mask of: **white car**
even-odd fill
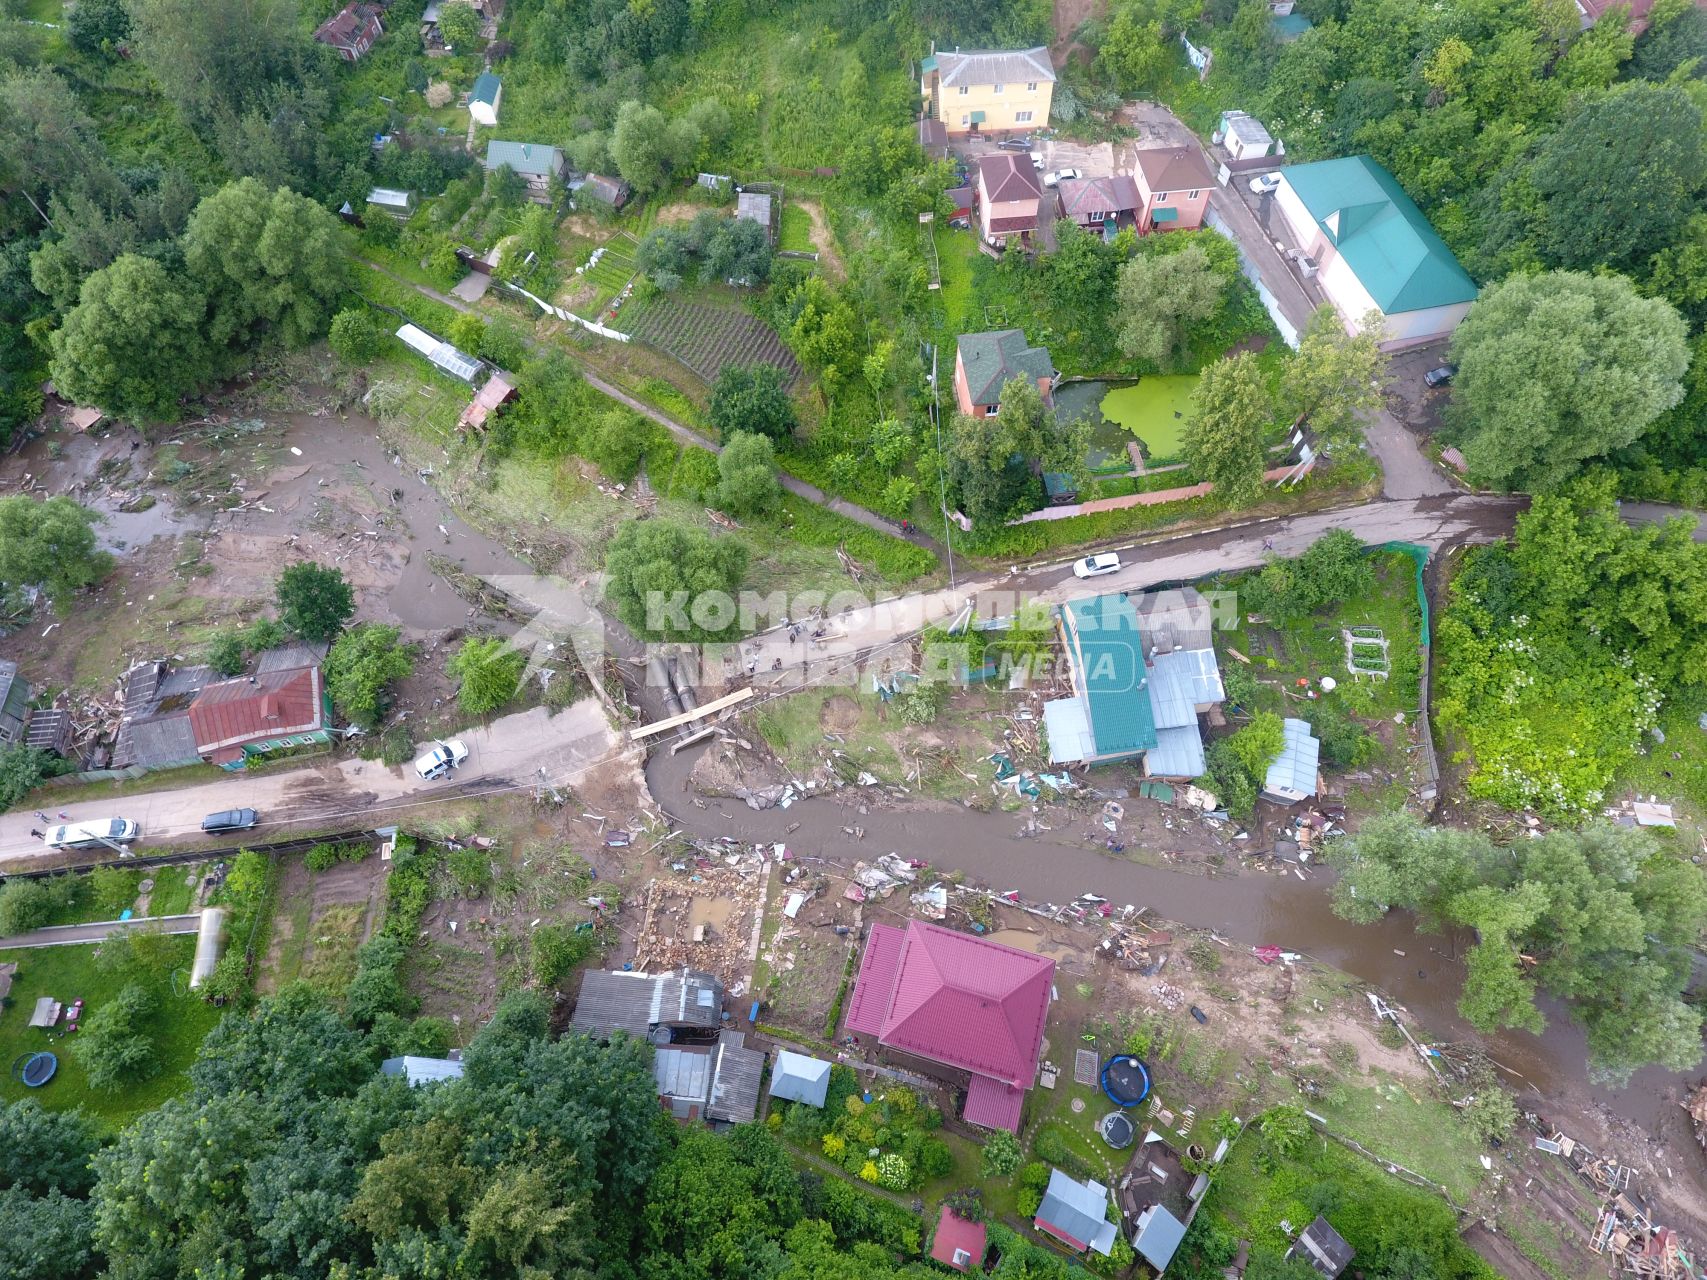
[[[447,776],[468,757],[469,753],[465,743],[460,740],[438,741],[434,747],[415,761],[414,768],[422,780],[433,781]]]
[[[1041,151],[1034,150],[1030,152],[1030,159],[1036,170],[1041,171],[1045,168],[1045,158]]]
[[[1278,189],[1281,180],[1279,172],[1272,172],[1252,178],[1249,183],[1249,188],[1255,195],[1269,195]]]
[[[120,818],[87,820],[49,828],[43,837],[45,845],[52,848],[85,849],[135,841],[141,832],[137,822]]]
[[[1082,171],[1071,167],[1066,167],[1056,171],[1045,174],[1043,181],[1045,186],[1051,188],[1057,187],[1062,180],[1079,179],[1083,177]]]
[[[1074,563],[1073,570],[1074,576],[1082,579],[1100,576],[1118,571],[1121,567],[1121,562],[1117,553],[1107,552],[1086,557]]]

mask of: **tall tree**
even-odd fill
[[[736,594],[746,571],[748,552],[739,541],[713,536],[692,526],[659,519],[626,522],[606,550],[606,597],[626,626],[651,639],[665,641],[697,641],[721,639],[733,634],[738,621]]]
[[[610,153],[620,175],[642,194],[660,190],[668,179],[671,169],[680,159],[667,119],[657,107],[629,100],[619,107],[609,143]]]
[[[1279,397],[1287,418],[1305,417],[1312,431],[1330,451],[1354,448],[1362,433],[1362,417],[1380,411],[1388,378],[1386,360],[1379,346],[1380,318],[1371,316],[1355,334],[1348,334],[1333,306],[1324,306],[1311,316],[1294,357],[1285,364]]]
[[[253,177],[224,186],[197,206],[183,239],[186,264],[207,294],[209,307],[208,337],[221,345],[246,345],[267,331],[276,331],[287,345],[299,346],[326,333],[335,303],[348,284],[348,258],[344,234],[335,217],[303,196],[282,188],[270,191]]]
[[[311,642],[330,642],[354,613],[354,593],[341,570],[311,562],[300,562],[289,566],[281,574],[276,585],[276,596],[281,620],[286,628],[301,639]]]
[[[1555,272],[1510,278],[1484,292],[1453,336],[1451,351],[1458,368],[1448,420],[1461,437],[1472,474],[1503,487],[1545,490],[1574,475],[1582,463],[1634,442],[1659,415],[1683,398],[1681,379],[1690,360],[1684,322],[1665,300],[1641,297],[1623,276]]]
[[[783,371],[773,365],[725,365],[713,386],[708,411],[711,422],[725,441],[737,432],[751,432],[782,440],[791,435],[796,425],[796,414],[784,383]]]
[[[1261,493],[1266,462],[1265,439],[1274,422],[1274,409],[1261,367],[1250,352],[1218,361],[1204,370],[1193,396],[1193,410],[1183,433],[1182,450],[1195,475],[1214,484],[1217,495],[1233,506],[1249,503]]]
[[[208,125],[220,114],[238,115],[260,100],[274,82],[310,79],[315,50],[298,21],[296,0],[236,0],[211,7],[188,0],[130,0],[134,44],[143,62],[175,105],[193,124]]]
[[[61,495],[39,501],[24,494],[0,498],[0,592],[40,584],[58,605],[71,593],[100,581],[112,567],[112,557],[99,548],[93,527],[97,514]]]
[[[64,394],[79,402],[142,422],[176,418],[180,400],[197,389],[213,370],[201,332],[206,302],[194,287],[180,281],[155,260],[128,253],[84,281],[78,303],[51,338],[53,379]]]
[[[729,438],[718,458],[719,482],[715,501],[721,509],[736,515],[756,515],[773,511],[782,493],[777,479],[773,444],[767,436],[746,432],[738,432]]]
[[[1001,387],[998,414],[984,417],[956,415],[952,422],[947,451],[948,473],[966,515],[976,523],[999,522],[1017,514],[1028,502],[1034,502],[1042,491],[1034,472],[1059,472],[1083,478],[1088,429],[1082,420],[1063,422],[1044,404],[1035,381],[1019,375]]]
[[[1148,254],[1134,258],[1120,269],[1117,288],[1118,312],[1123,318],[1118,340],[1120,348],[1128,357],[1149,361],[1164,369],[1176,366],[1184,358],[1193,326],[1214,314],[1225,292],[1227,281],[1214,269],[1206,251],[1196,244],[1174,253]]]
[[[365,729],[375,729],[384,715],[390,686],[412,674],[415,661],[411,648],[401,642],[399,628],[377,624],[368,624],[353,628],[338,636],[328,652],[325,668],[327,689],[339,711],[353,723]]]

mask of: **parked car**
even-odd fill
[[[118,843],[128,843],[136,840],[140,833],[139,825],[133,821],[115,817],[114,819],[87,820],[49,828],[44,837],[47,847],[78,849],[91,848]]]
[[[1037,150],[1030,151],[1030,158],[1036,170],[1041,171],[1045,168],[1045,159],[1043,153]]]
[[[1001,149],[1023,151],[1030,151],[1032,144],[1031,137],[1019,137],[1001,140],[997,145]]]
[[[951,229],[962,230],[969,230],[971,225],[969,217],[955,217],[950,219],[949,224]]]
[[[466,759],[469,753],[465,744],[460,740],[438,741],[434,747],[415,761],[414,768],[422,780],[433,781],[447,776]]]
[[[1253,177],[1249,183],[1249,188],[1255,195],[1268,195],[1277,190],[1280,184],[1280,175],[1277,171]]]
[[[204,833],[217,833],[250,829],[258,824],[258,812],[252,808],[241,808],[212,813],[203,819],[201,826]]]
[[[1066,167],[1046,174],[1043,180],[1046,187],[1054,188],[1063,180],[1079,179],[1083,177],[1082,171],[1072,167]]]
[[[1428,370],[1424,375],[1424,383],[1431,388],[1437,388],[1449,384],[1456,375],[1457,367],[1449,362]]]
[[[1100,576],[1118,571],[1121,567],[1121,562],[1117,553],[1109,552],[1092,555],[1075,562],[1073,569],[1074,576],[1082,579]]]

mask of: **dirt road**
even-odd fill
[[[457,796],[530,786],[541,780],[565,786],[610,758],[619,740],[597,699],[586,698],[553,715],[541,706],[459,734],[469,750],[468,759],[450,779],[424,783],[409,765],[389,767],[376,760],[331,761],[287,772],[233,773],[230,778],[186,788],[74,803],[67,811],[74,822],[122,815],[141,824],[144,845],[200,834],[200,821],[212,811],[252,806],[261,814],[260,832],[354,818],[380,825],[401,821],[410,811]],[[0,815],[0,858],[26,858],[47,853],[43,843],[28,833],[41,822],[28,812]]]

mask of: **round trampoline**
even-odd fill
[[[1147,1068],[1136,1056],[1122,1054],[1112,1057],[1104,1064],[1101,1074],[1102,1088],[1108,1098],[1119,1107],[1132,1107],[1142,1102],[1150,1094],[1151,1082]]]
[[[30,1088],[40,1087],[52,1079],[57,1069],[57,1058],[54,1053],[47,1051],[38,1051],[20,1056],[13,1064],[12,1072],[13,1078]]]
[[[1118,1150],[1126,1148],[1133,1142],[1135,1135],[1135,1125],[1123,1112],[1115,1111],[1105,1115],[1099,1123],[1099,1131],[1104,1141],[1112,1148]]]

